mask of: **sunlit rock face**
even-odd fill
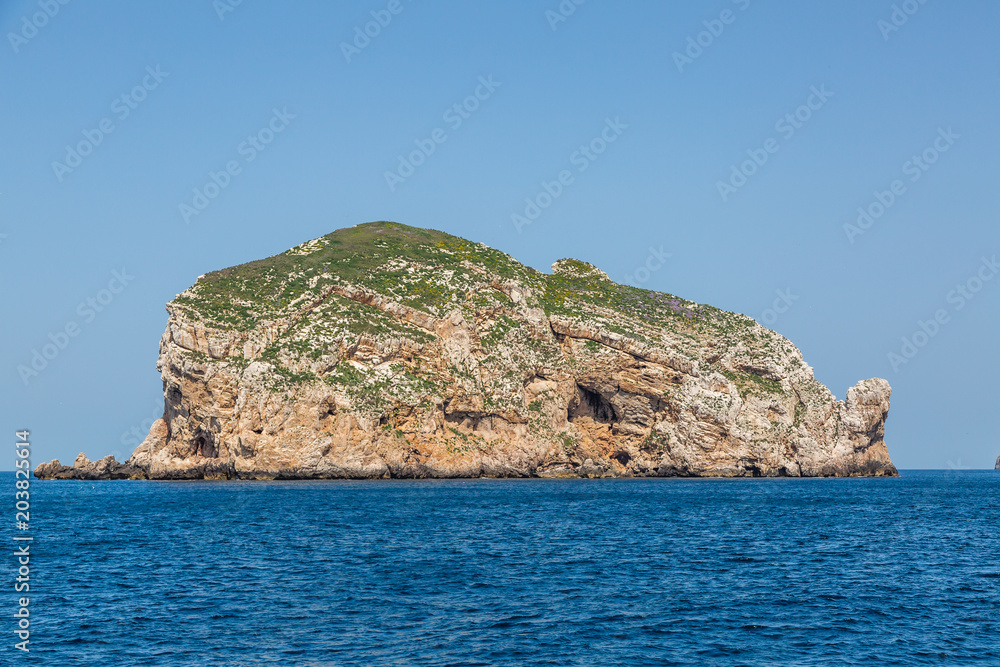
[[[890,385],[880,378],[861,381],[839,402],[819,383],[793,343],[749,318],[663,293],[616,284],[601,270],[578,260],[558,260],[549,275],[527,267],[501,252],[445,233],[380,222],[340,230],[275,256],[206,275],[168,304],[169,321],[161,341],[158,365],[164,383],[165,413],[125,464],[101,463],[116,476],[159,478],[354,478],[525,476],[797,476],[897,475],[883,439],[890,398]],[[75,468],[52,463],[39,466],[40,476],[73,477]]]

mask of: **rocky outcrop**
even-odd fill
[[[35,469],[39,478],[217,479],[568,476],[807,476],[896,475],[884,439],[891,390],[885,379],[859,381],[840,402],[819,382],[792,343],[749,318],[665,294],[619,285],[589,263],[560,259],[551,275],[539,273],[492,249],[444,234],[385,222],[343,229],[277,256],[205,276],[170,303],[158,363],[164,386],[164,414],[125,465],[108,458],[92,465],[85,457],[69,468],[52,461]]]
[[[1000,456],[998,456],[995,466],[995,470],[1000,470]]]
[[[80,453],[72,466],[63,466],[57,459],[37,466],[34,473],[38,479],[67,479],[90,480],[125,479],[143,479],[147,477],[146,472],[129,465],[117,462],[114,457],[109,455],[96,462],[91,462],[84,453]]]

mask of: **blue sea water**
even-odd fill
[[[32,482],[31,654],[13,651],[15,619],[3,612],[4,665],[696,665],[701,666],[1000,665],[1000,474],[989,471],[905,471],[899,479],[832,479],[474,480],[346,482]],[[3,606],[12,612],[17,603],[11,582]],[[3,567],[12,583],[16,563],[7,555]],[[0,476],[13,497],[13,473]]]

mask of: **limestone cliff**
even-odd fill
[[[882,378],[861,381],[839,402],[816,379],[793,343],[749,318],[669,295],[616,284],[595,267],[572,259],[556,262],[551,275],[538,272],[491,248],[439,232],[381,222],[343,229],[270,258],[208,274],[168,304],[169,321],[161,341],[158,365],[164,384],[165,412],[126,464],[106,460],[67,468],[56,461],[38,467],[38,477],[235,478],[354,478],[525,476],[775,476],[896,475],[883,438],[891,388]]]

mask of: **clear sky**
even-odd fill
[[[0,425],[11,441],[15,429],[32,429],[33,463],[77,455],[127,457],[163,406],[155,363],[166,316],[163,305],[205,272],[277,253],[338,228],[380,219],[439,229],[494,246],[543,271],[561,256],[591,261],[615,278],[750,315],[796,342],[821,381],[840,399],[858,379],[885,376],[894,388],[886,438],[899,468],[991,467],[1000,450],[997,422],[1000,304],[997,160],[1000,143],[1000,4],[983,0],[772,2],[749,0],[671,3],[550,0],[483,3],[382,0],[346,3],[209,0],[175,2],[20,0],[0,3],[0,235],[3,323],[0,345]]]

